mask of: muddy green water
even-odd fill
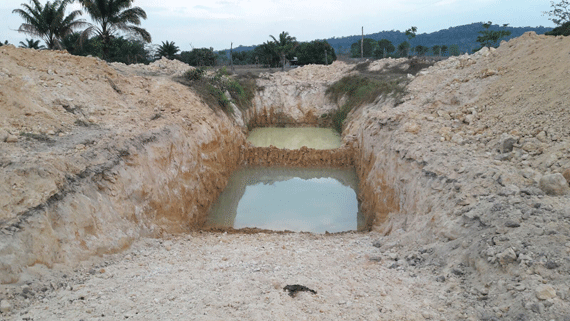
[[[355,169],[314,169],[270,167],[252,167],[239,169],[233,173],[226,188],[212,206],[206,223],[206,227],[231,227],[235,228],[254,227],[272,230],[304,231],[318,233],[356,230],[364,227],[364,220],[358,209],[357,192],[358,181]]]
[[[263,128],[254,128],[249,134],[248,139],[255,147],[268,147],[272,145],[278,148],[298,149],[304,146],[316,149],[333,149],[341,147],[341,137],[336,131],[330,128],[314,128],[310,127],[288,128],[265,127]]]

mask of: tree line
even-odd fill
[[[127,63],[147,63],[160,58],[177,59],[194,66],[210,66],[220,64],[256,64],[272,67],[284,66],[288,64],[329,64],[337,59],[337,54],[332,46],[325,40],[318,40],[300,43],[285,31],[249,51],[232,52],[222,51],[216,52],[211,48],[194,48],[190,51],[182,51],[172,42],[167,41],[158,46],[151,44],[151,34],[140,26],[142,20],[148,17],[142,8],[132,6],[134,0],[59,0],[48,1],[43,5],[37,0],[31,1],[12,11],[24,20],[18,31],[33,37],[20,43],[20,47],[39,49],[64,49],[75,55],[96,56],[106,60]],[[412,27],[404,32],[408,39],[396,45],[387,39],[376,40],[369,38],[364,38],[353,43],[346,53],[355,58],[364,57],[370,58],[403,57],[414,55],[454,56],[460,54],[459,46],[455,44],[442,44],[430,46],[419,45],[412,47],[409,41],[416,36],[417,27]],[[558,26],[546,35],[570,35],[570,4],[569,0],[562,0],[558,3],[551,2],[552,11],[542,12]],[[497,47],[501,39],[511,34],[506,25],[497,31],[491,28],[492,22],[485,23],[476,40],[481,46],[473,51],[486,47]],[[76,1],[80,3],[82,10],[76,10],[66,14],[67,6]],[[79,18],[84,12],[91,18],[91,22]],[[34,37],[40,38],[45,42],[45,46],[41,45]]]

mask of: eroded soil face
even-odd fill
[[[245,144],[245,126],[318,124],[320,117],[340,107],[323,94],[327,87],[344,76],[360,72],[382,79],[382,73],[406,72],[411,63],[386,58],[357,68],[339,62],[327,67],[307,66],[284,73],[264,74],[257,81],[261,89],[251,109],[229,117],[202,104],[192,91],[170,79],[190,67],[163,60],[149,66],[108,65],[95,59],[75,57],[57,52],[24,50],[5,46],[0,49],[0,110],[4,116],[0,121],[0,198],[0,270],[2,278],[0,313],[7,319],[48,319],[129,318],[261,319],[509,320],[563,320],[570,316],[570,249],[569,200],[570,149],[567,77],[569,38],[537,36],[531,32],[489,51],[485,49],[474,55],[449,58],[421,71],[409,70],[407,94],[397,101],[387,96],[352,111],[345,124],[342,149],[319,155],[337,166],[356,166],[362,208],[369,216],[373,232],[330,235],[262,233],[243,234],[192,231],[203,219],[213,197],[222,190],[231,171],[245,161],[249,163],[311,166],[320,159],[307,149],[288,153],[275,149],[254,149]],[[282,288],[294,284],[304,285],[318,293],[302,292],[292,299]]]

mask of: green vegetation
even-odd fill
[[[285,66],[286,62],[286,57],[292,53],[294,49],[298,46],[298,42],[297,42],[295,37],[290,36],[288,32],[283,31],[283,32],[279,34],[279,39],[277,39],[271,35],[270,36],[273,40],[274,45],[273,49],[279,56],[281,60],[282,70],[284,71]]]
[[[167,42],[162,42],[162,44],[157,50],[157,59],[160,59],[161,57],[165,57],[168,59],[174,59],[176,55],[180,50],[179,47],[176,46],[174,42],[173,42],[165,41]]]
[[[454,45],[449,46],[449,55],[452,56],[458,56],[460,55],[460,51],[459,46],[454,44]]]
[[[551,1],[551,6],[552,10],[542,13],[551,17],[548,19],[552,21],[559,27],[565,24],[570,23],[570,1],[566,0],[562,0],[558,3],[553,2],[555,1]]]
[[[419,45],[414,48],[414,52],[419,56],[424,56],[429,50],[429,48],[425,46]]]
[[[435,45],[431,47],[432,52],[434,55],[441,56],[442,48],[440,45]]]
[[[505,37],[511,35],[511,31],[505,29],[509,24],[503,24],[503,29],[499,30],[490,30],[492,23],[490,20],[488,23],[484,23],[483,26],[484,30],[479,32],[480,36],[477,37],[477,42],[482,46],[475,51],[477,51],[484,47],[498,47],[500,40]]]
[[[392,53],[396,50],[396,48],[390,40],[386,39],[382,39],[378,41],[378,46],[374,53],[374,57],[377,58],[383,58]]]
[[[361,44],[363,41],[363,57],[372,57],[374,53],[377,49],[378,47],[378,43],[376,40],[368,38],[364,38],[364,40],[359,40],[351,45],[350,51],[351,53],[351,57],[354,58],[360,58],[361,56]]]
[[[400,43],[397,48],[398,54],[403,57],[408,56],[408,51],[409,53],[410,46],[409,42],[405,41],[401,43]]]
[[[565,36],[570,36],[570,22],[567,22],[553,29],[552,31],[544,33],[547,35],[556,36],[560,35]]]
[[[18,14],[25,22],[21,25],[17,31],[33,36],[41,38],[45,41],[48,49],[63,49],[61,42],[63,37],[73,32],[74,29],[84,26],[86,24],[84,20],[75,19],[83,13],[79,10],[73,11],[66,16],[65,13],[68,5],[75,0],[56,0],[52,2],[47,1],[43,8],[39,0],[31,0],[31,4],[22,4],[23,9],[16,9],[11,12]]]
[[[110,40],[109,51],[107,55],[107,61],[115,62],[119,62],[127,64],[138,63],[147,63],[152,62],[153,58],[149,51],[145,48],[145,43],[139,39],[121,37],[115,37]],[[80,41],[81,34],[76,32],[65,37],[62,42],[64,46],[70,54],[82,56],[90,56],[103,57],[103,46],[101,38],[97,37],[92,37],[80,44]]]
[[[337,59],[334,49],[330,45],[327,41],[323,40],[314,40],[316,41],[307,42],[299,44],[295,49],[293,54],[298,58],[298,64],[302,65],[311,64],[330,64]]]
[[[83,31],[81,39],[84,40],[94,34],[100,38],[102,45],[103,58],[108,59],[111,46],[111,40],[117,31],[121,31],[139,37],[147,43],[151,43],[151,36],[145,29],[138,27],[141,23],[141,19],[147,19],[146,12],[139,7],[131,7],[134,0],[78,0],[79,2],[96,24],[88,24],[88,28]]]
[[[214,52],[213,48],[195,48],[191,51],[182,51],[180,55],[176,58],[179,60],[192,66],[200,67],[207,66],[216,66],[217,56]]]
[[[332,115],[333,128],[341,133],[344,122],[349,112],[355,108],[365,104],[374,102],[380,95],[391,95],[397,98],[401,97],[404,93],[404,88],[402,80],[381,80],[359,75],[353,75],[344,77],[329,87],[326,91],[326,95],[333,101],[339,102],[345,96],[346,101],[341,108]]]
[[[39,45],[40,40],[29,39],[27,38],[26,37],[25,42],[21,41],[19,42],[21,48],[35,49],[37,50],[41,49],[45,49],[45,46],[43,45]]]
[[[251,107],[257,88],[256,82],[254,78],[248,77],[237,79],[227,76],[227,71],[223,68],[213,73],[203,68],[197,68],[187,71],[180,80],[178,81],[193,88],[207,104],[214,109],[218,107],[228,113],[233,113],[232,103],[242,110]]]
[[[405,33],[405,34],[408,38],[408,40],[411,40],[416,37],[417,33],[417,27],[413,26],[412,27],[406,30]]]
[[[558,3],[551,1],[551,6],[552,10],[547,12],[542,13],[551,17],[548,19],[552,21],[558,26],[551,31],[544,34],[549,35],[556,36],[560,35],[565,36],[570,36],[570,1],[566,0],[563,0]]]

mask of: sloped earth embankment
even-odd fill
[[[1,94],[5,99],[2,104],[2,132],[8,142],[2,142],[1,168],[2,178],[1,192],[0,279],[2,283],[14,283],[21,279],[28,266],[65,264],[71,266],[92,256],[118,252],[127,248],[141,236],[159,236],[165,233],[190,231],[204,221],[210,204],[224,187],[231,172],[239,165],[241,147],[245,142],[245,135],[222,113],[215,114],[185,87],[167,79],[120,75],[105,63],[93,58],[81,58],[57,52],[39,52],[8,47],[1,50],[2,87]]]

